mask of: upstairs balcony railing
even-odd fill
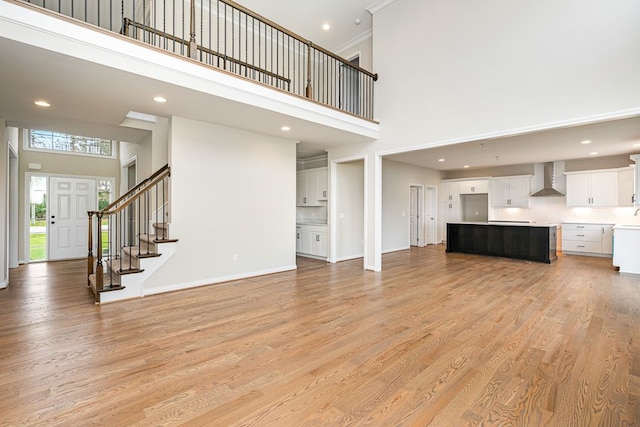
[[[21,0],[47,9],[124,35],[164,50],[183,55],[209,65],[261,83],[320,103],[369,120],[373,119],[374,82],[378,79],[376,75],[324,49],[238,4],[228,0]]]

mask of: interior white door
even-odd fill
[[[437,208],[436,199],[436,189],[433,187],[426,187],[425,208],[424,218],[425,230],[425,244],[437,244],[436,228],[437,230],[436,217],[436,212]]]
[[[96,199],[96,180],[62,177],[50,177],[49,194],[50,199],[49,208],[49,260],[80,258],[87,256],[88,222],[87,210],[97,210]]]

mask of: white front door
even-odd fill
[[[96,199],[96,180],[60,177],[50,177],[50,189],[49,193],[50,199],[48,216],[49,220],[49,259],[53,260],[79,258],[86,257],[88,252],[87,246],[88,232],[88,219],[87,210],[97,210]]]

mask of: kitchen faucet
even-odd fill
[[[634,216],[637,216],[638,215],[638,211],[640,211],[640,208],[636,209],[636,211],[634,212]]]

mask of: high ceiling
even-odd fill
[[[222,105],[219,100],[165,82],[153,81],[135,75],[86,62],[0,38],[0,52],[4,53],[0,66],[3,86],[0,101],[0,116],[6,118],[10,126],[35,127],[136,141],[144,135],[144,131],[118,126],[129,110],[164,116],[175,115],[206,120],[201,111],[215,111],[233,126],[234,120],[251,115],[251,123],[235,123],[255,131],[276,135],[285,116],[272,112],[257,111],[253,107],[227,103]],[[590,157],[592,151],[604,156],[640,152],[640,148],[632,145],[640,143],[640,117],[491,140],[477,141],[387,156],[394,160],[440,170],[460,169],[467,165],[474,168]],[[379,2],[372,0],[330,0],[301,2],[292,0],[239,0],[241,4],[323,47],[336,51],[371,33],[372,17],[366,9]],[[290,138],[302,141],[297,147],[302,158],[316,155],[344,141],[345,136],[312,123],[300,121],[292,124],[296,132]],[[46,92],[58,100],[55,110],[44,111],[34,108],[32,100]],[[170,105],[160,106],[149,101],[159,87],[174,100]],[[332,27],[327,32],[321,28],[326,22]],[[592,140],[590,145],[579,144],[584,140]],[[351,143],[362,142],[349,136]]]
[[[377,2],[373,0],[328,0],[316,1],[284,0],[238,0],[237,2],[272,21],[277,23],[320,46],[333,51],[339,50],[344,46],[370,32],[372,27],[372,15],[365,9]],[[331,28],[327,31],[322,28],[324,24],[328,24]],[[357,25],[356,19],[360,21]]]

